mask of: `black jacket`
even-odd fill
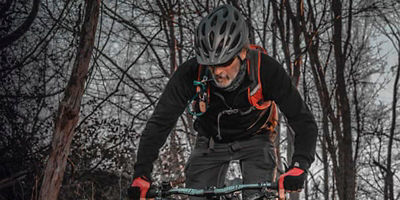
[[[197,80],[198,66],[195,57],[182,64],[178,68],[169,81],[155,109],[144,130],[140,140],[134,177],[143,176],[150,177],[154,161],[158,156],[159,150],[166,140],[173,127],[174,127],[178,118],[183,112],[187,106],[188,102],[195,93],[195,88],[192,81]],[[267,55],[261,53],[261,69],[260,74],[262,82],[263,97],[267,100],[274,100],[277,104],[279,108],[287,118],[289,124],[295,133],[295,149],[292,160],[300,163],[307,168],[314,160],[315,149],[317,136],[317,126],[314,117],[302,99],[296,88],[292,83],[287,73],[279,63]],[[217,116],[222,111],[231,108],[238,108],[244,111],[251,106],[248,100],[247,88],[250,84],[250,79],[246,78],[238,89],[232,92],[225,92],[211,86],[210,104],[206,113],[198,118],[195,123],[195,129],[199,132],[197,134],[216,138],[217,133]],[[262,116],[258,110],[255,110],[250,113],[245,115],[235,114],[221,116],[219,124],[222,138],[221,142],[228,142],[249,137],[265,122],[265,119],[258,119],[260,116],[266,119],[266,115]],[[257,124],[250,129],[248,129],[253,123]]]

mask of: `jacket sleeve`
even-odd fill
[[[294,131],[295,135],[294,146],[294,153],[292,159],[292,164],[297,161],[303,168],[308,169],[314,160],[316,144],[318,132],[316,123],[313,115],[301,97],[297,89],[292,83],[290,78],[282,66],[275,60],[268,56],[263,56],[262,61],[263,67],[261,68],[263,89],[264,96],[276,102],[280,109],[286,117],[290,126]]]
[[[195,92],[193,85],[193,81],[195,76],[196,63],[193,59],[178,67],[178,68],[168,82],[150,119],[148,120],[144,130],[140,139],[137,155],[137,160],[134,167],[134,177],[143,176],[143,175],[149,178],[153,167],[153,163],[158,157],[159,150],[165,142],[169,134],[175,125],[179,117],[185,109],[188,102]]]

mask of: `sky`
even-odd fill
[[[391,41],[384,36],[380,37],[379,36],[377,42],[384,42],[381,53],[383,55],[387,54],[386,60],[387,62],[387,67],[386,71],[390,74],[388,74],[388,79],[389,77],[390,81],[384,89],[379,94],[379,100],[385,103],[389,103],[389,105],[392,101],[393,95],[393,90],[395,74],[391,70],[390,68],[395,65],[397,65],[397,55],[396,51],[391,42]],[[375,77],[376,79],[380,77]]]

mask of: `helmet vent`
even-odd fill
[[[221,52],[224,45],[224,39],[222,39],[217,48],[216,51],[217,56],[219,56]]]
[[[224,9],[223,18],[226,18],[228,15],[229,14],[228,9]]]
[[[236,25],[235,23],[231,23],[233,24],[231,25],[229,34],[232,34],[234,32]]]
[[[205,33],[205,28],[206,24],[204,23],[201,29],[202,34],[204,37]]]
[[[209,39],[210,45],[208,46],[213,47],[214,39],[215,35],[213,31],[211,31],[209,37]]]
[[[202,48],[205,54],[208,55],[208,49],[204,42],[204,40],[201,41]]]
[[[238,34],[235,38],[230,46],[230,49],[232,49],[236,47],[237,46],[240,39],[241,34]]]
[[[217,24],[218,16],[219,15],[215,15],[212,19],[211,23],[211,27],[215,26]]]
[[[227,21],[225,21],[222,26],[220,30],[219,34],[222,34],[226,31]]]
[[[228,45],[231,39],[232,38],[228,36],[227,39],[226,44]]]
[[[239,14],[236,12],[234,12],[234,19],[237,21],[239,18]]]

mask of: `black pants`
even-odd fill
[[[229,143],[215,143],[214,150],[209,151],[209,139],[204,137],[198,137],[195,148],[190,156],[185,168],[186,180],[186,187],[192,188],[203,189],[211,186],[222,187],[224,186],[225,176],[231,160],[239,160],[241,168],[244,184],[257,183],[267,181],[271,181],[275,179],[276,169],[274,151],[273,146],[270,141],[268,134],[256,135],[247,140],[240,141]],[[243,191],[243,197],[245,198],[258,191]],[[193,197],[189,198],[195,200],[205,199],[206,198]]]

